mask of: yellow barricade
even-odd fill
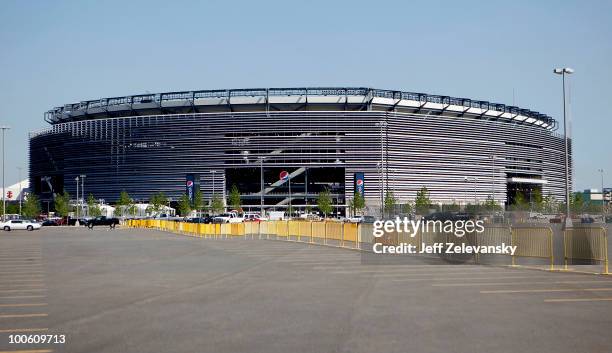
[[[608,251],[607,230],[602,227],[577,227],[575,228],[569,228],[564,231],[564,261],[565,269],[567,269],[569,260],[573,259],[597,261],[602,262],[604,274],[608,274]]]
[[[279,237],[285,237],[285,239],[288,235],[288,221],[274,221],[276,224],[276,236]]]
[[[331,221],[333,222],[325,222],[327,223],[326,232],[326,238],[329,239],[338,240],[342,240],[342,236],[343,230],[342,224],[343,223]]]
[[[358,238],[358,224],[356,223],[344,223],[343,226],[343,239],[345,243],[343,245],[347,243],[348,242],[352,243],[356,247],[358,246],[357,242]]]
[[[308,242],[312,240],[312,226],[313,222],[298,222],[298,239],[301,240],[306,240],[302,238],[307,238]]]
[[[511,228],[511,245],[517,247],[514,256],[512,256],[512,264],[515,265],[515,257],[526,257],[549,258],[551,270],[554,269],[553,242],[553,233],[551,227],[526,227],[522,228],[516,227]]]
[[[294,236],[298,238],[299,240],[299,225],[300,221],[289,221],[288,220],[287,225],[288,236]]]
[[[314,238],[325,239],[326,231],[326,222],[314,221],[312,223],[312,230],[311,230],[313,239]]]

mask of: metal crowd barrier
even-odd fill
[[[400,243],[413,244],[420,252],[422,244],[429,245],[435,242],[462,242],[478,246],[495,246],[503,243],[517,247],[514,255],[500,255],[510,256],[512,265],[516,267],[518,258],[533,258],[548,259],[550,270],[554,270],[553,232],[551,227],[510,226],[506,225],[487,225],[482,233],[468,233],[462,238],[453,237],[452,233],[418,231],[414,238],[405,233],[389,232],[379,238],[373,237],[373,224],[347,223],[331,221],[282,221],[252,222],[229,224],[201,224],[159,220],[126,220],[126,226],[137,228],[150,228],[203,238],[227,238],[238,237],[295,241],[309,243],[336,246],[353,249],[370,250],[373,243],[380,242],[386,245],[396,245]],[[608,241],[606,228],[568,228],[563,235],[565,270],[569,263],[575,260],[597,261],[603,264],[603,273],[608,274]],[[475,262],[479,264],[481,255],[475,255]]]
[[[609,274],[608,269],[608,244],[607,229],[602,227],[577,227],[573,228],[567,228],[564,232],[564,269],[568,271],[568,264],[576,260],[581,261],[581,260],[601,262],[603,274]]]

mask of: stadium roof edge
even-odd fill
[[[241,106],[265,105],[267,110],[270,105],[295,104],[306,105],[313,104],[328,105],[361,106],[369,109],[373,106],[384,107],[393,110],[398,108],[411,109],[418,111],[435,111],[441,114],[469,115],[488,120],[504,120],[510,122],[530,125],[555,131],[558,126],[556,121],[548,115],[514,106],[472,99],[394,90],[387,90],[363,87],[299,87],[281,88],[250,88],[186,91],[179,91],[159,93],[150,93],[88,100],[57,107],[44,113],[44,120],[51,124],[121,115],[138,115],[139,111],[159,110],[163,113],[172,114],[172,108],[181,107],[198,112],[198,107],[225,106],[231,111],[233,106]],[[287,100],[287,96],[295,98]]]

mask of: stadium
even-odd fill
[[[174,92],[99,99],[64,105],[46,112],[44,118],[51,126],[30,134],[30,186],[44,203],[63,190],[76,195],[76,176],[85,175],[84,191],[111,204],[123,189],[138,201],[146,201],[155,192],[162,191],[174,201],[193,187],[201,190],[204,201],[216,194],[226,198],[232,185],[238,186],[244,208],[284,210],[290,205],[299,211],[315,204],[320,191],[329,190],[338,213],[342,213],[356,190],[363,193],[368,208],[378,208],[386,191],[392,191],[399,203],[413,202],[418,190],[427,186],[433,202],[465,204],[493,199],[500,204],[511,204],[518,194],[529,197],[536,192],[564,200],[564,138],[556,132],[557,122],[547,115],[521,108],[483,101],[428,94],[366,88],[269,88]]]

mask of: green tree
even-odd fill
[[[120,210],[119,212],[121,217],[123,217],[126,209],[129,209],[133,204],[133,200],[125,190],[124,190],[120,192],[120,193],[118,201],[116,203],[116,207]]]
[[[355,192],[354,197],[352,200],[352,204],[351,206],[355,213],[356,214],[361,213],[361,212],[365,207],[365,200],[363,196],[360,192]]]
[[[168,204],[168,199],[163,192],[159,192],[154,194],[150,197],[150,199],[149,203],[151,204],[150,209],[150,211],[156,213],[160,212],[163,208],[165,206]]]
[[[414,211],[414,206],[411,202],[407,202],[401,205],[402,213],[406,215],[409,215],[413,213]]]
[[[542,203],[542,207],[544,212],[549,213],[553,213],[557,212],[558,207],[555,199],[553,195],[549,194],[543,198]]]
[[[532,192],[531,199],[531,209],[535,211],[540,212],[544,209],[544,204],[542,194],[540,189],[536,189]]]
[[[232,208],[233,209],[239,211],[241,207],[241,201],[240,192],[238,188],[235,184],[233,184],[230,190],[230,192],[228,198],[229,204]]]
[[[217,214],[223,211],[224,207],[222,199],[216,194],[214,194],[211,199],[210,202],[210,209],[213,214]]]
[[[89,216],[95,217],[100,216],[102,212],[100,208],[97,204],[93,195],[91,193],[88,195],[87,202]]]
[[[498,205],[496,201],[490,196],[489,196],[482,206],[483,209],[489,212],[494,212],[499,211],[503,208],[499,205]]]
[[[394,195],[395,194],[391,191],[387,191],[385,195],[384,202],[384,212],[390,217],[395,212],[395,208],[397,200]]]
[[[581,213],[584,211],[585,207],[585,203],[584,196],[582,192],[575,192],[570,198],[570,208],[571,212],[577,213]]]
[[[329,190],[325,189],[325,190],[319,193],[318,196],[317,201],[317,205],[319,209],[324,215],[326,218],[328,214],[332,212],[333,208],[332,203],[332,199],[331,194]]]
[[[26,198],[22,208],[22,212],[24,217],[27,218],[35,218],[39,216],[41,212],[41,210],[40,203],[38,198],[35,194],[31,193],[32,194],[28,194],[27,198]]]
[[[183,194],[180,198],[178,204],[178,210],[181,216],[186,217],[191,211],[190,199],[189,198],[187,194]]]
[[[417,214],[422,215],[424,215],[428,213],[428,212],[431,207],[431,202],[429,192],[428,190],[424,185],[417,193],[415,201],[415,207]]]
[[[460,211],[460,205],[456,204],[458,203],[453,202],[452,204],[443,204],[441,208],[442,211],[445,212],[456,212]]]
[[[202,209],[203,205],[203,198],[201,190],[198,188],[195,192],[193,202],[193,209],[197,212],[198,212]]]
[[[57,216],[62,217],[67,217],[70,211],[70,196],[68,192],[64,190],[62,194],[56,194],[55,196],[54,205],[55,211]]]
[[[509,208],[513,211],[525,211],[529,209],[529,203],[522,192],[517,192],[514,198],[513,203]]]

